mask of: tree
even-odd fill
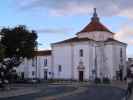
[[[0,62],[2,62],[3,61],[5,48],[4,45],[3,46],[0,42]]]
[[[4,45],[5,49],[4,47],[4,59],[2,63],[2,65],[6,67],[4,71],[4,77],[5,79],[9,79],[9,73],[13,71],[13,68],[18,66],[23,60],[25,58],[29,59],[33,57],[34,55],[34,51],[37,44],[37,35],[36,31],[31,30],[31,31],[26,28],[27,27],[23,25],[19,25],[21,26],[18,26],[14,28],[3,28],[0,33],[1,33],[1,44]],[[1,53],[1,49],[0,51]]]
[[[3,68],[2,63],[4,56],[4,47],[0,42],[0,87],[2,87],[1,82],[2,84],[3,76]]]

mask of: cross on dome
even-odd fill
[[[91,20],[97,22],[99,21],[99,18],[96,11],[96,8],[94,8],[93,18],[92,16]]]
[[[94,12],[93,16],[96,16],[97,17],[96,7],[95,9],[94,7]]]
[[[76,34],[87,32],[100,31],[109,32],[113,34],[108,28],[105,27],[107,26],[105,26],[101,23],[97,13],[96,8],[94,8],[93,16],[92,17],[90,23],[86,26],[79,32]]]

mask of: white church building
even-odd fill
[[[38,50],[37,57],[36,57],[30,60],[25,59],[23,63],[19,66],[17,70],[18,74],[23,76],[25,78],[29,78],[50,79],[55,79],[74,80],[90,80],[96,78],[94,77],[104,78],[102,77],[107,77],[111,79],[116,79],[117,75],[117,72],[122,69],[123,77],[126,75],[126,50],[127,44],[114,39],[114,37],[115,33],[112,32],[101,23],[95,8],[93,15],[89,24],[84,28],[80,31],[76,33],[75,37],[66,40],[51,44],[51,50],[39,51]]]

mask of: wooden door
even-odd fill
[[[83,81],[84,72],[83,71],[79,71],[79,81]]]

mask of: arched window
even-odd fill
[[[79,51],[80,57],[83,57],[83,49],[80,49],[80,53]]]

